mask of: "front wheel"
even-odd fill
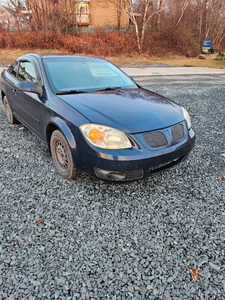
[[[5,95],[3,99],[4,108],[7,118],[10,124],[16,124],[20,122],[14,117],[7,98]]]
[[[79,175],[79,171],[75,168],[70,148],[66,139],[62,132],[58,130],[55,130],[52,134],[50,142],[50,146],[53,160],[57,170],[61,176],[65,178],[66,179],[73,179],[73,178],[78,176]]]

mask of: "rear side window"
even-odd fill
[[[38,81],[36,73],[34,67],[31,62],[20,62],[18,73],[18,77],[17,75],[19,81],[33,81],[38,87]]]
[[[18,68],[18,62],[16,61],[14,61],[11,65],[8,72],[13,76],[16,77]]]

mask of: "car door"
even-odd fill
[[[18,69],[19,64],[18,61],[14,61],[4,75],[5,75],[6,82],[5,83],[5,93],[9,103],[10,107],[14,114],[20,115],[21,114],[21,110],[19,106],[17,104],[17,97],[16,86],[18,83],[17,75]]]
[[[41,97],[37,94],[28,92],[20,91],[17,87],[15,91],[15,95],[17,98],[17,104],[21,108],[22,112],[19,119],[31,130],[41,138],[43,139],[44,135],[43,134],[42,111],[43,103]],[[40,74],[41,74],[37,64],[33,61],[26,60],[21,62],[20,60],[17,74],[17,78],[19,82],[26,81],[33,81],[37,87],[42,86]]]

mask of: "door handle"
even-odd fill
[[[17,90],[15,89],[12,91],[16,94],[17,94]]]

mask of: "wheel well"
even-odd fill
[[[3,103],[3,99],[5,95],[5,94],[2,90],[1,93],[2,101]]]
[[[55,124],[49,124],[46,130],[46,135],[49,151],[51,155],[50,138],[51,140],[51,137],[52,133],[56,130],[59,130],[59,126],[58,128]]]

